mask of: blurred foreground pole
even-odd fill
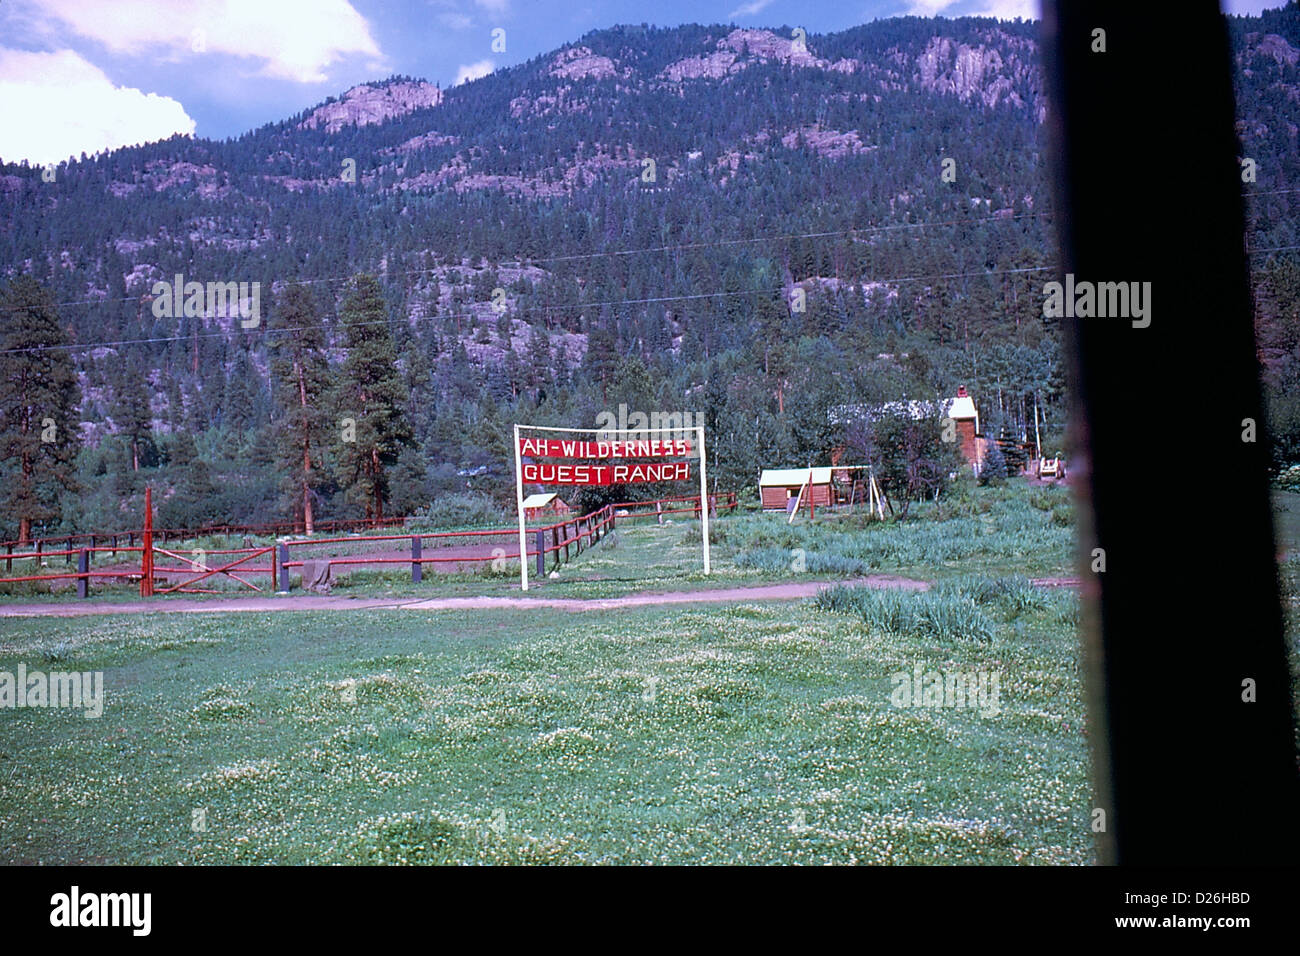
[[[1075,459],[1069,463],[1079,496],[1085,647],[1089,673],[1090,735],[1096,758],[1096,809],[1105,811],[1102,862],[1144,865],[1295,864],[1298,813],[1295,735],[1278,592],[1250,294],[1243,236],[1242,184],[1226,28],[1215,3],[1198,0],[1172,6],[1044,0],[1044,54],[1051,99],[1048,118],[1063,285],[1081,314],[1084,283],[1130,283],[1129,317],[1067,317],[1062,320],[1071,357]]]

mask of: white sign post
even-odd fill
[[[703,555],[704,572],[706,576],[710,574],[709,502],[707,494],[706,475],[706,457],[704,439],[704,428],[701,424],[697,427],[699,460],[700,498],[702,527]]]
[[[521,590],[528,591],[526,531],[526,520],[523,504],[522,479],[522,466],[520,450],[520,427],[517,423],[514,427],[514,446],[516,485],[516,494],[519,532],[519,541],[521,568]]]

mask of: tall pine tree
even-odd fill
[[[15,527],[20,541],[30,541],[33,524],[53,525],[62,518],[61,495],[77,490],[74,469],[79,442],[79,384],[52,297],[32,278],[19,277],[0,293],[0,506],[6,526]]]
[[[324,477],[323,453],[332,432],[326,405],[332,385],[321,312],[311,292],[305,287],[295,284],[286,289],[268,321],[268,340],[274,388],[274,419],[272,425],[277,469],[284,477],[284,487],[292,504],[296,521],[307,535],[314,532],[316,491]]]
[[[389,494],[389,469],[397,460],[402,449],[413,444],[412,431],[404,410],[410,397],[397,363],[396,350],[387,323],[386,306],[378,280],[368,273],[356,276],[340,310],[347,356],[343,364],[337,407],[340,419],[351,418],[354,422],[354,435],[342,430],[341,472],[350,494],[364,503],[366,518],[382,519]]]

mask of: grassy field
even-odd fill
[[[1078,603],[1070,590],[1034,588],[1012,573],[1068,574],[1071,540],[1066,499],[1015,486],[922,510],[908,523],[865,526],[848,516],[789,527],[781,516],[742,515],[718,522],[715,578],[698,575],[699,531],[688,524],[627,528],[547,581],[544,593],[581,596],[751,581],[901,572],[937,582],[931,593],[868,595],[844,588],[811,602],[627,609],[573,614],[547,610],[314,612],[4,620],[0,624],[0,669],[104,671],[108,702],[101,720],[57,709],[0,710],[0,860],[9,863],[476,863],[1087,863],[1093,861],[1086,738],[1074,634]],[[896,706],[894,674],[923,672],[996,675],[996,708]],[[419,597],[476,583],[468,580],[416,587]]]

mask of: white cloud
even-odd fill
[[[955,4],[958,0],[911,0],[907,12],[912,15],[927,17],[934,16]]]
[[[771,5],[774,0],[749,0],[751,1],[743,4],[728,14],[728,19],[737,19],[743,17],[747,17],[756,15]]]
[[[509,0],[474,0],[477,5],[490,13],[501,14],[508,12],[509,6]]]
[[[1016,18],[1037,20],[1041,18],[1041,0],[987,0],[977,8],[969,8],[964,6],[959,10],[948,10],[959,4],[959,0],[910,0],[907,13],[918,16],[930,17],[942,14],[951,17],[965,16],[990,17],[1005,20],[1012,20]]]
[[[454,85],[459,85],[485,76],[493,72],[495,68],[494,62],[490,59],[484,59],[471,64],[463,64],[459,66]]]
[[[378,59],[382,56],[367,22],[348,0],[155,0],[149,3],[87,3],[83,0],[35,0],[43,13],[55,18],[77,34],[98,41],[114,52],[154,56],[165,62],[207,55],[218,68],[222,56],[246,57],[262,61],[262,75],[310,84],[327,81],[326,68],[346,55],[359,54]],[[195,51],[196,40],[202,40],[203,52]]]
[[[1004,20],[1012,20],[1018,17],[1025,20],[1041,20],[1041,0],[992,0],[977,12],[971,12],[970,16],[992,17]]]
[[[24,159],[36,164],[56,163],[86,153],[164,139],[176,133],[194,135],[195,122],[176,99],[116,85],[102,71],[73,51],[37,52],[0,49],[0,157],[13,163]]]

